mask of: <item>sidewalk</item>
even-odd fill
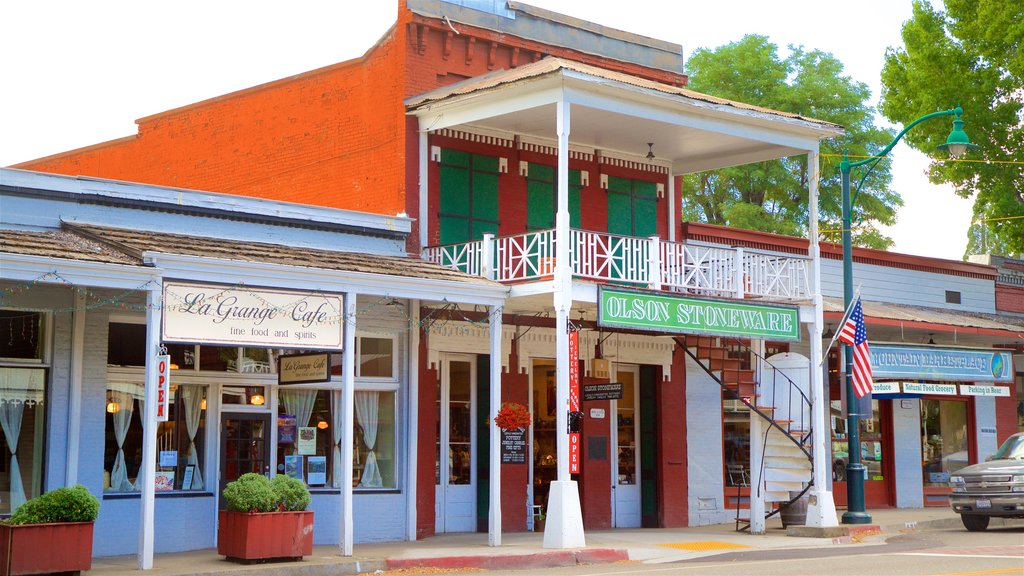
[[[501,547],[487,547],[487,535],[482,533],[440,535],[413,542],[356,545],[354,557],[341,557],[334,546],[316,546],[312,555],[299,562],[244,565],[226,561],[211,550],[156,555],[152,576],[195,576],[219,573],[252,576],[355,574],[402,568],[425,567],[444,569],[471,568],[496,569],[524,569],[622,561],[669,562],[749,549],[802,548],[858,545],[863,539],[873,541],[902,532],[925,529],[962,529],[959,516],[947,508],[871,510],[873,524],[856,527],[853,537],[830,539],[789,537],[777,519],[769,520],[767,534],[761,535],[735,532],[733,523],[699,527],[664,529],[626,529],[587,531],[587,548],[568,550],[544,549],[540,533],[505,533]],[[125,575],[137,572],[135,556],[94,559],[89,575]],[[1002,521],[994,518],[992,527],[1002,525]],[[1004,522],[1024,525],[1021,520]]]

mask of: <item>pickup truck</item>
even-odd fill
[[[991,517],[1024,518],[1024,433],[1018,433],[1009,437],[992,456],[984,462],[959,469],[949,478],[953,491],[949,497],[951,508],[961,515],[962,522],[968,531],[982,531],[987,528]]]

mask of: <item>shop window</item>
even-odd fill
[[[395,377],[395,340],[389,337],[385,338],[362,336],[357,339],[357,369],[356,376],[362,378],[386,378],[391,379]]]
[[[9,514],[28,499],[41,494],[44,455],[43,451],[45,428],[46,369],[38,367],[0,367],[0,450],[0,514]],[[20,352],[29,355],[35,347],[25,343]],[[10,347],[5,350],[5,354],[12,351]]]
[[[866,481],[884,481],[883,452],[883,436],[882,432],[879,401],[873,399],[871,403],[872,409],[872,418],[859,419],[860,460],[866,471]],[[843,415],[841,400],[831,400],[830,405],[830,418],[833,460],[832,475],[834,481],[846,481],[846,467],[849,461],[848,438],[847,429],[848,421]]]
[[[107,364],[114,366],[145,366],[146,351],[146,324],[111,322],[108,328]]]
[[[202,385],[171,385],[168,421],[156,423],[157,449],[154,457],[156,461],[156,476],[154,480],[157,491],[202,491],[206,489],[205,450],[205,436],[207,409],[207,387]],[[144,398],[144,388],[141,383],[125,382],[108,383],[105,407],[106,423],[103,488],[105,492],[115,493],[138,492],[143,488],[138,478],[142,462]]]
[[[290,388],[279,390],[278,415],[278,454],[277,471],[302,480],[312,487],[341,487],[341,443],[343,427],[340,391],[302,388]],[[392,391],[356,390],[354,396],[353,476],[350,480],[356,490],[396,489],[396,393]]]
[[[252,406],[259,407],[266,405],[266,391],[264,386],[238,386],[226,385],[222,387],[221,401],[223,405],[242,406]]]
[[[948,487],[950,474],[970,464],[968,444],[968,403],[961,400],[947,400],[924,398],[921,402],[921,429],[923,482],[925,487]]]
[[[41,363],[44,359],[44,338],[45,314],[38,312],[11,310],[0,310],[0,359],[21,362],[30,362]]]
[[[750,409],[739,400],[727,399],[723,401],[723,431],[724,453],[724,469],[726,486],[749,486],[750,438]]]

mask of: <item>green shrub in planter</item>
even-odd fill
[[[255,473],[246,473],[226,485],[223,495],[229,510],[241,512],[270,512],[278,510],[276,494],[269,480],[265,476]]]
[[[279,508],[283,511],[304,511],[310,503],[310,493],[305,483],[298,479],[283,475],[277,475],[271,481],[271,485],[274,491]]]
[[[99,500],[82,485],[76,485],[72,487],[62,487],[29,500],[17,508],[11,517],[8,523],[17,525],[74,522],[94,522],[98,515]]]

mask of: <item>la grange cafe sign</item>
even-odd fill
[[[344,309],[341,296],[307,292],[167,282],[164,286],[163,301],[163,340],[168,342],[207,343],[227,345],[312,349],[338,349],[342,347]]]

